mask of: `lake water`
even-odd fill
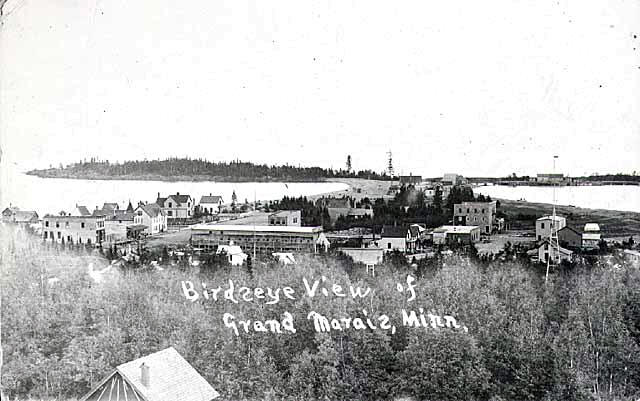
[[[164,196],[178,192],[191,195],[198,203],[202,195],[221,195],[226,203],[230,203],[234,189],[239,203],[243,203],[246,199],[251,203],[255,197],[259,200],[273,200],[280,199],[284,196],[308,196],[347,189],[349,185],[335,182],[307,183],[239,183],[209,182],[178,182],[115,180],[77,180],[71,179],[41,178],[14,171],[6,171],[2,172],[2,180],[0,188],[0,207],[3,209],[11,204],[25,210],[35,210],[42,216],[47,213],[56,213],[62,210],[71,212],[76,204],[85,205],[92,211],[97,206],[102,207],[104,202],[117,202],[125,208],[130,200],[135,207],[138,201],[155,202],[159,191]]]
[[[585,208],[640,212],[640,186],[616,186],[607,185],[603,186],[572,186],[556,187],[557,205],[571,205]],[[528,202],[543,203],[553,203],[553,187],[547,186],[488,186],[475,187],[473,192],[491,196],[493,198],[500,198],[512,200],[519,200],[523,198]]]

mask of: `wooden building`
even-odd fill
[[[118,366],[83,397],[81,401],[189,401],[210,401],[219,397],[219,393],[172,347],[161,351],[145,356]]]

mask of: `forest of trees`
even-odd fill
[[[1,380],[3,395],[13,398],[60,399],[79,398],[117,365],[173,345],[221,395],[221,400],[379,400],[406,397],[423,400],[628,400],[640,396],[640,273],[637,268],[599,266],[555,271],[545,286],[544,273],[512,262],[474,263],[462,257],[443,263],[437,258],[424,263],[415,271],[401,258],[393,258],[376,269],[376,278],[365,275],[365,268],[344,257],[301,258],[296,266],[254,264],[252,273],[242,268],[202,267],[199,271],[181,268],[117,270],[102,283],[92,282],[87,273],[88,262],[100,270],[109,264],[94,253],[77,254],[45,248],[37,238],[3,230],[1,246],[2,330],[3,362]],[[180,280],[221,284],[230,280],[249,287],[293,287],[296,294],[303,294],[302,277],[312,280],[323,275],[331,282],[373,288],[372,294],[362,299],[327,297],[299,298],[268,305],[261,302],[226,303],[202,300],[192,303],[181,295]],[[419,308],[454,317],[469,330],[399,328],[396,333],[374,329],[316,332],[306,317],[310,310],[336,317],[361,317],[365,308],[371,317],[384,313],[395,317],[402,308]],[[286,310],[294,315],[297,333],[234,333],[221,322],[222,313],[231,312],[238,318],[263,319],[280,317]],[[405,281],[408,273],[417,276],[416,299],[411,302],[395,288]]]
[[[391,180],[392,177],[369,170],[354,171],[342,169],[338,170],[316,167],[304,167],[288,165],[272,166],[241,161],[221,162],[213,162],[202,159],[185,158],[169,158],[162,160],[127,161],[119,163],[111,163],[107,160],[100,160],[93,158],[65,166],[40,170],[31,170],[28,174],[47,177],[96,179],[131,178],[139,179],[178,178],[188,177],[202,180],[247,181],[316,181],[329,178],[360,178],[382,180]]]
[[[615,174],[593,175],[585,177],[579,177],[576,179],[583,181],[595,182],[604,181],[610,181],[614,182],[619,181],[640,182],[640,176],[636,175],[636,173],[634,170],[633,174],[627,174],[619,173]]]

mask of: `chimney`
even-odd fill
[[[148,365],[147,365],[143,362],[140,366],[141,373],[140,380],[142,384],[143,385],[148,388],[150,385],[150,369]]]
[[[157,197],[158,198],[160,198],[160,192],[158,192]]]
[[[177,196],[181,195],[179,194],[181,193],[177,192]]]
[[[212,196],[212,194],[211,192],[209,196]]]

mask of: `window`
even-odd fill
[[[485,213],[485,209],[482,209],[482,213]]]
[[[172,202],[169,202],[168,205],[169,208],[173,207],[172,206]]]
[[[81,228],[85,228],[85,223],[83,222],[81,222]]]
[[[49,227],[49,221],[45,221],[45,227]]]
[[[297,223],[297,218],[294,218],[293,221],[293,223]]]
[[[545,225],[543,221],[541,224],[541,229],[544,229],[545,227]]]
[[[388,245],[388,249],[391,249],[391,244],[389,241]]]
[[[44,234],[44,239],[47,239],[48,237],[48,232],[45,231]]]
[[[478,211],[478,209],[476,208],[474,208],[474,213],[477,213]]]
[[[462,208],[459,208],[459,213],[462,213]]]
[[[56,228],[59,228],[60,224],[59,226],[59,222],[56,222]]]
[[[57,238],[60,239],[61,239],[61,232],[58,231],[57,234]]]
[[[172,216],[172,211],[168,211],[167,214],[168,212],[168,216]]]
[[[142,216],[142,211],[139,211],[137,212],[138,216]]]

